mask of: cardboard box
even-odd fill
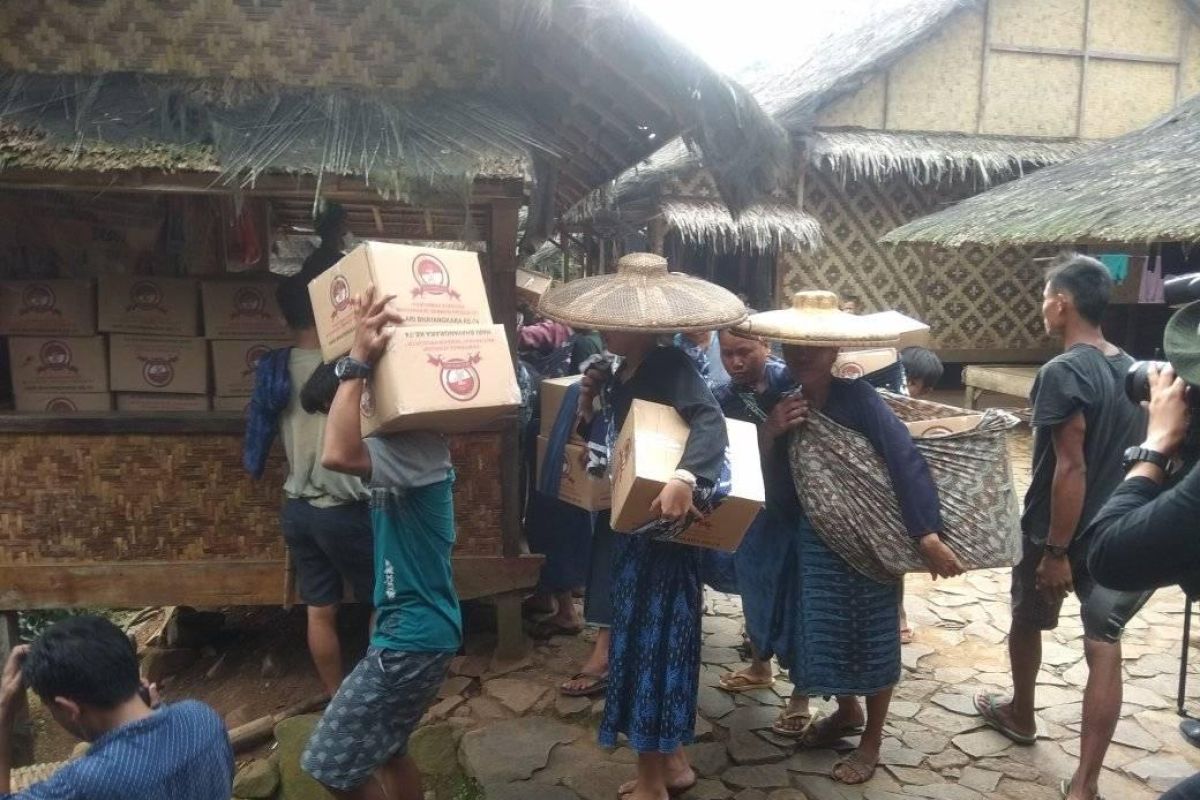
[[[162,393],[117,393],[116,402],[118,411],[137,412],[205,412],[209,410],[209,399],[207,395]]]
[[[112,390],[119,392],[141,392],[187,394],[208,394],[208,353],[206,340],[196,337],[154,337],[114,335],[110,337],[110,373]],[[122,408],[118,397],[118,409]]]
[[[856,379],[894,364],[898,359],[898,351],[894,348],[877,348],[860,350],[842,351],[838,356],[833,367],[833,374],[838,377]]]
[[[628,532],[652,520],[649,506],[673,474],[682,455],[689,431],[687,424],[672,407],[634,399],[616,444],[612,466],[612,530]],[[747,422],[726,420],[730,444],[729,448],[732,484],[731,492],[712,514],[688,527],[677,541],[703,547],[728,551],[736,550],[746,531],[766,502],[759,452],[757,426]]]
[[[541,297],[553,284],[553,278],[539,273],[518,268],[516,274],[517,299],[519,303],[526,303],[536,310]]]
[[[563,461],[558,467],[561,471],[558,498],[567,503],[591,511],[598,511],[610,508],[612,484],[607,477],[593,477],[586,470],[586,446],[569,442],[565,445]],[[548,437],[539,435],[537,445],[537,463],[539,476],[545,468],[545,454],[548,444]]]
[[[377,297],[394,294],[393,305],[403,317],[405,326],[489,325],[493,323],[477,254],[469,251],[442,250],[378,242],[365,242],[354,249],[335,265],[310,282],[309,287],[324,359],[330,361],[350,352],[355,327],[354,298],[374,284]]]
[[[9,339],[9,352],[14,394],[18,403],[23,403],[23,398],[36,393],[72,394],[85,393],[103,393],[110,389],[104,337],[89,337],[13,337]]]
[[[289,335],[289,330],[276,300],[277,281],[205,281],[201,283],[201,291],[205,336],[210,339],[263,339],[284,338]]]
[[[410,430],[432,430],[450,432],[474,430],[519,407],[521,398],[503,325],[489,325],[480,327],[456,326],[441,328],[401,326],[397,328],[364,391],[361,407],[363,435]]]
[[[234,397],[214,396],[212,399],[212,410],[219,412],[233,412],[238,413],[244,416],[248,415],[251,401],[251,397]]]
[[[552,430],[568,389],[582,378],[581,374],[559,378],[541,380],[539,391],[540,417],[540,434],[548,436]],[[576,440],[580,438],[572,429],[571,438]]]
[[[929,325],[896,311],[887,311],[874,314],[865,315],[866,318],[883,322],[894,328],[899,327],[901,331],[900,339],[896,347],[897,350],[902,350],[907,347],[914,346],[929,348],[931,344],[931,335]]]
[[[77,393],[32,392],[19,395],[15,398],[15,407],[18,412],[56,413],[63,414],[85,412],[112,411],[112,395],[106,392],[98,393]]]
[[[291,340],[268,340],[248,339],[246,340],[219,340],[210,342],[213,366],[214,386],[216,395],[231,397],[248,396],[253,393],[256,367],[259,359],[271,350],[287,346]]]
[[[190,279],[162,278],[152,276],[102,275],[98,283],[98,312],[99,329],[104,332],[165,336],[195,336],[198,331],[198,302],[196,281]]]
[[[0,281],[0,335],[90,336],[96,334],[95,285],[90,280]]]
[[[969,414],[965,415],[904,423],[914,438],[939,438],[975,429],[983,419],[983,414]]]

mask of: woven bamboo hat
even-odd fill
[[[737,327],[734,332],[789,344],[824,347],[854,347],[894,345],[898,343],[901,331],[895,322],[856,315],[841,311],[838,295],[827,291],[805,291],[794,294],[792,308],[755,314]]]
[[[657,254],[631,253],[619,259],[616,274],[583,278],[549,290],[540,299],[538,310],[542,315],[576,328],[650,333],[702,331],[730,327],[744,320],[748,314],[744,304],[732,293],[712,283],[681,273],[669,272],[667,260]]]

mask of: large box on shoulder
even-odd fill
[[[0,282],[0,335],[50,336],[90,336],[96,334],[95,285],[91,280],[29,280]]]
[[[198,337],[161,337],[114,335],[110,337],[111,386],[115,392],[192,394],[205,395],[208,390],[208,358],[207,341]],[[122,410],[118,397],[118,410]]]
[[[201,283],[201,291],[205,337],[211,339],[258,339],[283,338],[288,336],[289,330],[276,300],[277,280],[226,280],[222,281],[205,281]]]
[[[650,505],[676,470],[689,434],[689,427],[676,410],[668,406],[634,399],[612,453],[612,529],[626,533],[652,520]],[[765,493],[759,452],[757,427],[750,423],[726,419],[729,441],[729,453],[732,489],[713,513],[689,526],[676,541],[707,548],[728,551],[736,550],[747,530],[765,503]]]
[[[228,397],[248,396],[253,394],[255,379],[255,373],[259,359],[272,350],[284,347],[290,344],[290,340],[279,340],[244,339],[240,340],[218,340],[210,342],[212,356],[215,394]]]
[[[105,274],[98,278],[98,327],[102,332],[160,336],[195,336],[198,331],[199,302],[197,281],[191,279],[163,278],[154,276]]]
[[[540,434],[546,436],[550,435],[569,388],[581,379],[581,375],[561,377],[541,380],[539,391]],[[578,442],[579,438],[573,428],[570,435],[571,440]]]
[[[519,268],[516,271],[516,282],[517,298],[519,302],[523,302],[536,309],[541,297],[553,284],[553,278],[543,274]]]
[[[428,327],[402,326],[396,327],[362,394],[361,411],[363,436],[410,430],[432,430],[451,433],[475,430],[520,407],[521,398],[503,325]]]
[[[957,416],[926,420],[904,422],[913,438],[940,438],[973,430],[979,426],[983,419],[983,414],[966,414]]]
[[[901,331],[897,349],[902,350],[911,346],[917,346],[929,348],[931,343],[931,336],[930,325],[896,311],[891,310],[863,316],[866,319],[886,322],[889,327],[897,328]]]
[[[832,370],[834,375],[841,378],[856,379],[877,371],[893,364],[899,359],[898,352],[895,348],[874,348],[858,350],[843,350],[837,357]]]
[[[583,444],[569,442],[565,444],[562,463],[558,465],[561,475],[559,483],[558,498],[567,503],[591,511],[598,511],[610,508],[611,504],[612,484],[607,476],[595,477],[588,473],[586,466],[586,448]],[[548,468],[553,469],[555,465],[545,465],[545,457],[549,439],[543,435],[538,437],[537,446],[537,475],[542,475],[543,470]]]
[[[474,326],[489,325],[493,322],[477,254],[469,251],[444,250],[378,242],[364,242],[308,284],[324,360],[331,361],[348,353],[352,346],[355,327],[354,299],[373,285],[376,299],[393,294],[392,305],[403,318],[406,327],[463,325]]]
[[[23,397],[39,393],[103,393],[109,390],[109,372],[104,338],[99,336],[86,337],[11,337],[8,341],[10,363],[15,400],[21,405]]]

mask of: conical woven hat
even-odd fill
[[[540,300],[538,310],[542,315],[579,329],[611,330],[636,332],[699,331],[730,327],[746,319],[747,311],[743,303],[732,293],[714,284],[685,274],[669,272],[666,258],[650,253],[631,253],[619,259],[616,274],[579,279],[547,291]]]
[[[838,295],[827,291],[805,291],[794,294],[792,308],[754,314],[735,329],[737,333],[790,344],[833,347],[859,347],[893,345],[898,343],[901,332],[894,321],[855,315],[841,311]]]

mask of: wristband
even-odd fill
[[[671,480],[677,480],[685,484],[690,488],[694,490],[697,484],[697,480],[694,474],[687,470],[681,469],[677,469],[673,474]]]

